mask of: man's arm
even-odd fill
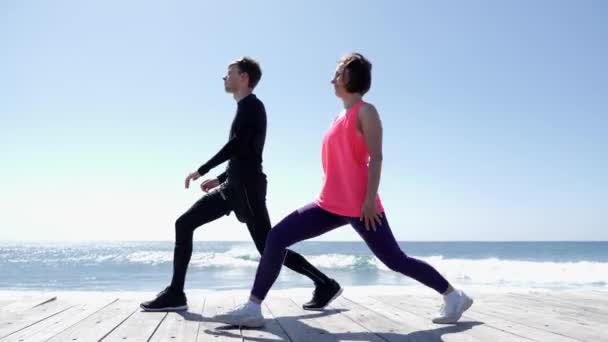
[[[210,171],[210,170],[219,165],[230,159],[230,157],[235,153],[237,143],[242,139],[237,135],[232,138],[221,148],[219,152],[204,164],[198,168],[198,172],[201,177]]]
[[[255,133],[257,125],[256,124],[257,113],[256,111],[260,109],[247,107],[248,108],[241,108],[237,113],[237,126],[235,130],[235,134],[220,150],[217,154],[199,168],[198,171],[199,175],[201,176],[207,173],[212,169],[248,148]]]

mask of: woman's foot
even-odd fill
[[[225,313],[214,316],[213,319],[218,322],[230,325],[252,328],[258,328],[264,326],[264,318],[261,311],[261,305],[250,301]]]
[[[473,299],[467,296],[464,292],[460,290],[455,289],[445,296],[444,294],[444,303],[441,307],[440,311],[437,317],[433,319],[433,323],[442,324],[449,324],[456,323],[460,319],[462,315],[466,310],[470,308],[473,303]]]

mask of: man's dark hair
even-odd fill
[[[230,64],[230,66],[236,65],[240,73],[247,73],[249,77],[249,83],[248,85],[250,89],[254,89],[257,85],[261,79],[262,73],[260,66],[258,62],[252,58],[248,57],[243,57],[238,60]]]

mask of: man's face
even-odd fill
[[[223,79],[226,92],[230,93],[234,93],[240,89],[245,85],[248,80],[246,78],[246,74],[242,73],[239,69],[237,65],[232,65],[228,67],[226,77],[225,75]]]

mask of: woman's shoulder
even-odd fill
[[[361,100],[362,104],[360,108],[360,109],[370,111],[370,110],[375,111],[376,109],[374,105],[372,103]]]
[[[367,117],[375,117],[379,116],[378,112],[375,106],[372,104],[368,102],[362,101],[362,103],[359,109],[358,113],[358,117],[361,119]]]

